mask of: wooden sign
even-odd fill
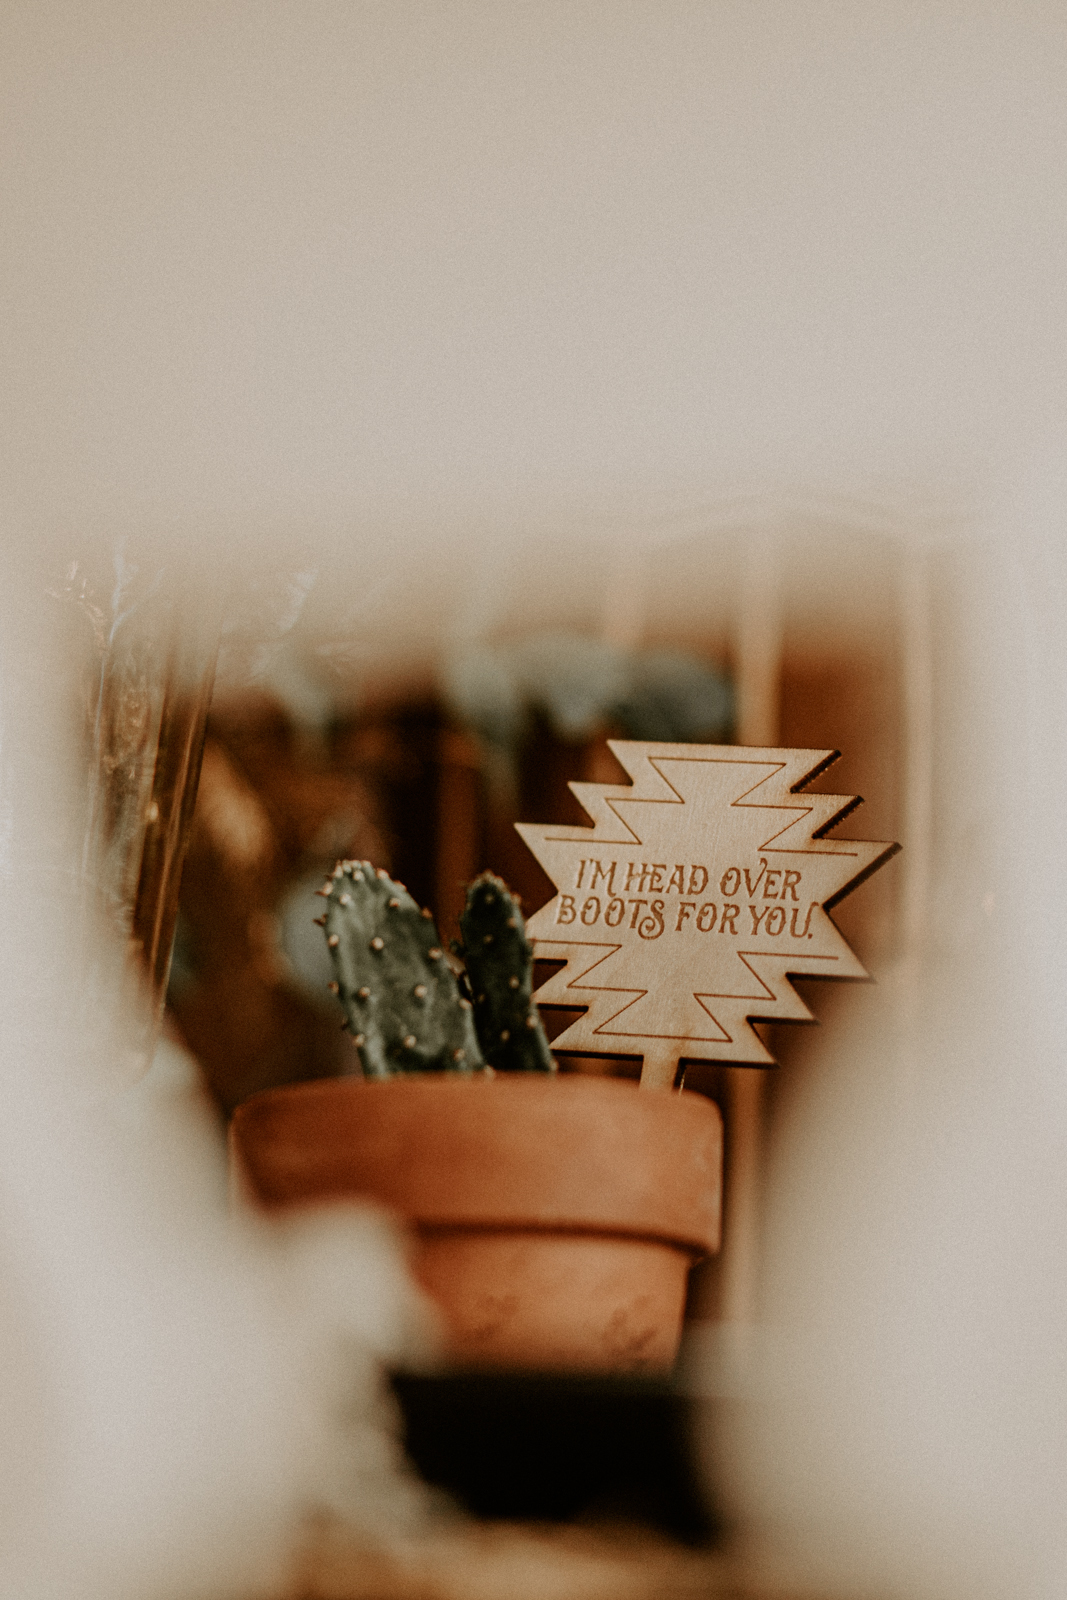
[[[559,891],[527,924],[537,958],[566,962],[535,995],[539,1003],[587,1010],[553,1042],[563,1052],[643,1056],[642,1086],[670,1088],[682,1059],[771,1066],[774,1060],[751,1025],[752,1021],[811,1020],[811,1013],[789,982],[790,975],[848,978],[868,976],[827,913],[833,905],[897,852],[896,843],[831,839],[829,832],[860,803],[859,797],[800,793],[837,758],[839,752],[612,740],[609,746],[633,781],[632,785],[570,784],[593,827],[515,825]]]

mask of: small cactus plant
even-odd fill
[[[490,1067],[504,1071],[554,1071],[555,1066],[532,995],[532,953],[517,901],[500,879],[487,872],[470,884],[461,924],[466,969],[459,981],[441,947],[431,913],[420,908],[407,890],[369,862],[340,861],[319,893],[327,901],[323,924],[336,976],[330,987],[340,1001],[365,1077],[378,1080],[406,1072],[447,1071],[470,1072]]]
[[[443,1071],[469,1072],[485,1067],[473,1021],[471,1002],[461,994],[429,912],[421,910],[406,888],[367,862],[340,862],[320,892],[327,902],[323,923],[337,978],[331,987],[340,999],[365,1077],[379,1080],[402,1072]]]
[[[526,935],[519,904],[502,879],[486,871],[468,887],[466,905],[460,920],[462,943],[455,949],[465,962],[465,978],[473,1004],[475,1025],[486,1062],[498,1071],[554,1071],[555,1066],[532,993],[532,947]]]

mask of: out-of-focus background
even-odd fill
[[[11,1575],[19,1593],[213,1594],[328,1590],[516,1594],[551,1571],[564,1592],[709,1592],[731,1583],[769,1592],[940,1597],[1055,1594],[1062,1578],[1062,1056],[1063,440],[1067,22],[1051,4],[275,4],[100,4],[9,4],[3,15],[3,665],[6,1168],[0,1227],[13,1266],[6,1314],[14,1437],[36,1441],[33,1474],[0,1456]],[[727,1119],[725,1252],[693,1277],[684,1360],[686,1484],[721,1552],[675,1567],[669,1516],[621,1547],[498,1545],[482,1525],[442,1534],[402,1464],[379,1378],[419,1344],[399,1246],[355,1218],[351,1242],[233,1238],[225,1216],[225,1116],[257,1088],[339,1072],[351,1058],[330,998],[312,891],[337,855],[368,857],[401,877],[451,936],[468,877],[492,866],[535,908],[549,889],[511,823],[579,820],[568,780],[617,778],[608,737],[779,743],[843,751],[819,787],[866,797],[845,831],[903,842],[903,854],[834,913],[877,986],[807,985],[820,1027],[775,1030],[775,1073],[689,1069]],[[441,1554],[372,1565],[377,1495]],[[334,1517],[359,1554],[292,1578],[311,1514]],[[337,1340],[360,1352],[358,1402],[337,1377]],[[156,983],[132,986],[123,941],[132,937]],[[293,1310],[330,1302],[326,1332]],[[337,1288],[337,1259],[357,1263],[348,1299]],[[146,1075],[158,1001],[164,1042]],[[569,1057],[567,1071],[627,1070]]]

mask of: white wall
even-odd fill
[[[1067,103],[1062,91],[1067,19],[1055,3],[907,4],[542,0],[532,3],[120,3],[116,0],[9,0],[3,15],[5,445],[2,490],[10,530],[247,530],[351,539],[391,528],[436,541],[455,528],[512,535],[535,523],[565,532],[698,508],[742,486],[955,493],[1042,456],[1063,425],[1065,352],[1060,302],[1067,234]]]

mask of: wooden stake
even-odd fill
[[[662,1089],[669,1090],[673,1088],[677,1074],[679,1059],[678,1040],[646,1040],[640,1082],[641,1088]]]

